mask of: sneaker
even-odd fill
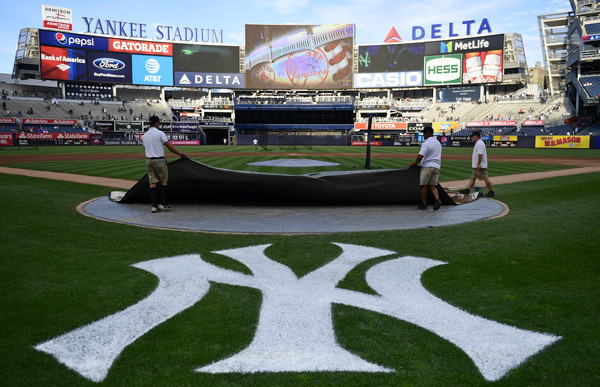
[[[440,199],[436,200],[433,206],[433,210],[437,210],[439,209],[441,205],[441,201],[439,200]]]
[[[427,206],[422,204],[418,206],[418,209],[421,210],[427,210]]]
[[[461,194],[468,195],[470,193],[470,189],[462,189],[464,190],[459,190],[460,195]]]
[[[158,208],[153,206],[151,210],[152,213],[156,213],[158,212]]]
[[[485,193],[485,197],[494,197],[495,195],[494,191],[489,191],[486,195]]]
[[[170,211],[172,208],[170,206],[166,205],[159,204],[158,209],[164,211]]]

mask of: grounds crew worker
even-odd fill
[[[422,145],[414,163],[409,164],[412,169],[421,163],[420,178],[420,192],[422,204],[417,207],[422,210],[427,210],[427,187],[429,187],[435,199],[433,209],[438,210],[441,205],[437,188],[439,175],[441,166],[441,160],[442,148],[440,142],[433,135],[433,128],[427,125],[423,130],[423,135],[426,140]]]
[[[168,168],[166,160],[164,156],[164,145],[173,153],[183,158],[187,157],[183,153],[179,152],[169,141],[165,133],[158,129],[159,125],[159,118],[156,116],[150,116],[150,126],[147,132],[143,135],[142,139],[145,150],[146,160],[146,164],[149,180],[149,192],[152,204],[151,212],[155,213],[161,210],[168,211],[172,208],[166,204],[167,194],[168,172]],[[160,187],[156,187],[160,181]]]

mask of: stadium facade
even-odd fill
[[[408,145],[420,142],[419,133],[424,125],[432,125],[438,133],[458,137],[446,145],[465,145],[471,130],[483,130],[490,145],[515,146],[517,134],[543,134],[551,112],[563,106],[559,101],[551,108],[535,105],[550,102],[539,84],[531,84],[522,39],[518,33],[482,34],[369,45],[355,45],[355,24],[327,24],[323,25],[245,25],[245,46],[192,41],[144,40],[107,33],[74,33],[65,30],[25,28],[20,32],[12,77],[21,81],[36,80],[55,84],[50,93],[41,86],[29,89],[43,102],[47,98],[73,105],[66,119],[75,119],[75,126],[88,126],[110,144],[137,142],[135,133],[119,140],[123,132],[134,133],[145,128],[142,122],[162,106],[163,129],[192,143],[226,144],[248,144],[258,136],[262,145],[296,146],[366,144],[367,118],[373,117],[373,145]],[[103,105],[102,114],[86,113],[85,103],[92,100]],[[552,116],[553,122],[562,124],[568,113],[562,109],[560,117]],[[566,127],[564,135],[581,129]],[[151,109],[133,104],[143,100]],[[44,126],[46,121],[32,121]],[[33,116],[43,120],[42,113]],[[52,109],[46,107],[47,117]],[[589,98],[583,105],[590,106]]]

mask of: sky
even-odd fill
[[[572,10],[568,0],[499,0],[495,1],[475,0],[423,0],[419,1],[389,0],[246,0],[239,1],[223,0],[170,1],[136,0],[72,1],[68,0],[0,0],[1,8],[5,16],[0,24],[0,73],[12,73],[16,48],[20,28],[42,28],[42,4],[72,9],[73,16],[73,32],[87,32],[87,25],[83,18],[98,20],[112,20],[145,24],[148,38],[156,38],[156,25],[165,26],[212,29],[223,32],[223,43],[244,46],[244,24],[310,24],[355,23],[355,45],[382,44],[393,26],[404,41],[412,41],[413,27],[422,26],[426,32],[425,39],[431,38],[431,25],[441,24],[441,38],[448,38],[449,26],[453,22],[453,34],[466,35],[466,28],[462,21],[474,20],[473,29],[478,30],[485,18],[494,34],[515,32],[523,36],[527,65],[532,68],[538,60],[543,63],[537,16]]]

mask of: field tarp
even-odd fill
[[[292,175],[230,170],[212,167],[197,161],[184,158],[169,163],[168,202],[221,203],[257,203],[274,204],[297,203],[355,204],[420,204],[419,177],[420,168],[386,169],[318,172],[300,175]],[[145,175],[120,199],[119,203],[149,203],[149,176]],[[449,205],[457,204],[438,184],[438,190],[442,204]],[[429,202],[433,204],[433,197],[429,191]]]

